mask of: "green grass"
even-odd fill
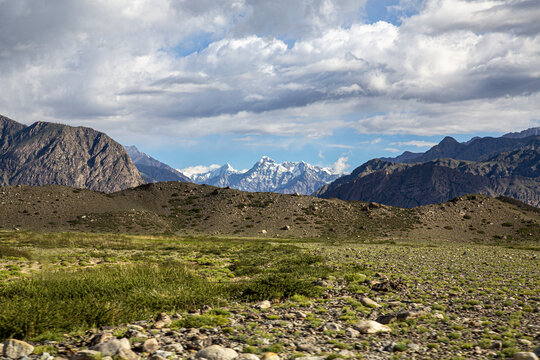
[[[113,325],[152,317],[159,312],[180,312],[198,308],[204,305],[219,307],[230,301],[256,301],[270,299],[284,299],[298,295],[310,297],[318,295],[321,290],[312,284],[315,279],[329,273],[320,256],[310,255],[296,245],[229,239],[125,236],[121,235],[95,235],[75,233],[44,234],[26,233],[0,239],[26,248],[34,248],[46,267],[36,275],[7,282],[0,282],[0,340],[11,337],[29,339],[48,334],[58,334],[107,325]],[[176,327],[204,327],[228,324],[226,311],[217,310],[199,317],[188,317],[177,322]],[[100,265],[81,268],[76,259],[88,259],[92,256],[102,260]],[[10,247],[11,254],[23,254],[15,247]],[[19,265],[5,265],[10,269]],[[29,252],[27,258],[35,255]]]
[[[76,272],[45,272],[36,277],[10,282],[0,287],[0,338],[31,338],[45,332],[69,332],[74,330],[113,324],[146,318],[164,309],[171,311],[194,308],[203,304],[212,304],[217,305],[223,302],[222,297],[224,289],[206,281],[187,269],[185,265],[177,263],[168,263],[159,265],[137,264],[94,269]]]

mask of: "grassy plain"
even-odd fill
[[[391,241],[383,240],[366,243],[359,240],[281,239],[198,237],[108,234],[16,232],[0,232],[0,339],[14,337],[32,340],[61,339],[65,333],[77,334],[87,329],[153,318],[159,312],[184,313],[182,327],[225,326],[219,313],[203,319],[186,317],[186,312],[208,305],[216,309],[244,308],[259,300],[273,300],[277,308],[304,307],[315,329],[328,321],[326,305],[333,294],[346,303],[337,320],[352,324],[371,315],[382,315],[395,311],[394,303],[425,309],[420,318],[390,324],[392,331],[391,337],[397,344],[420,343],[429,348],[466,354],[476,348],[495,349],[498,356],[509,357],[535,339],[540,329],[540,263],[537,243],[517,247],[466,243]],[[373,286],[382,278],[401,283],[401,287],[384,291]],[[358,301],[362,297],[372,298],[383,306],[374,310]],[[275,314],[267,320],[278,320],[281,315]],[[350,345],[340,340],[344,349]]]

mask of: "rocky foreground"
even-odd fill
[[[160,360],[171,359],[244,360],[277,360],[281,359],[328,360],[355,358],[373,360],[398,358],[409,359],[486,359],[511,356],[515,359],[539,359],[540,347],[529,340],[519,339],[520,348],[534,351],[523,351],[512,354],[500,353],[504,343],[496,340],[477,346],[463,346],[459,351],[440,340],[441,328],[449,338],[460,336],[472,338],[487,331],[481,321],[464,317],[456,318],[468,327],[469,332],[452,331],[448,326],[448,314],[428,306],[407,301],[393,301],[382,304],[378,300],[348,293],[340,284],[321,279],[318,285],[328,288],[322,298],[314,301],[301,297],[296,298],[297,306],[293,306],[265,301],[249,305],[236,305],[228,309],[211,309],[208,305],[200,310],[184,314],[161,314],[154,320],[139,321],[121,326],[89,330],[85,333],[65,335],[62,341],[25,342],[11,339],[0,346],[4,359],[28,360],[33,359],[47,360],[60,359],[87,360],[123,359],[130,360],[143,359]],[[400,340],[391,326],[397,323],[407,323],[425,327],[426,336],[411,335],[404,341]],[[370,285],[380,292],[406,292],[404,283],[386,278],[382,274]],[[354,302],[371,309],[364,319],[351,322],[352,314],[350,307]],[[531,323],[524,337],[539,339],[540,323]],[[494,336],[499,334],[495,331],[489,330]]]

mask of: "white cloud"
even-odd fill
[[[402,151],[402,150],[394,148],[386,148],[383,150],[393,153],[397,153]]]
[[[350,166],[351,165],[347,163],[348,159],[348,157],[344,156],[340,157],[339,157],[336,162],[332,165],[332,169],[333,169],[335,173],[339,174],[343,174]]]
[[[215,164],[213,164],[208,166],[202,165],[198,165],[185,168],[181,169],[176,169],[179,171],[186,175],[186,176],[191,177],[194,175],[206,173],[213,170],[220,168],[222,166]]]
[[[402,142],[393,142],[388,145],[405,146],[425,147],[432,147],[438,144],[439,143],[434,142],[430,142],[419,140],[410,140],[412,141]]]
[[[0,109],[4,114],[24,122],[47,120],[94,127],[116,136],[135,133],[152,139],[158,136],[173,136],[187,139],[214,134],[301,136],[311,139],[332,135],[339,129],[352,128],[360,132],[388,134],[405,133],[421,135],[489,131],[508,131],[527,126],[531,120],[540,118],[540,5],[537,0],[479,1],[449,0],[401,0],[395,11],[406,13],[415,8],[419,13],[403,20],[400,26],[382,22],[362,24],[364,1],[317,0],[313,1],[214,0],[186,1],[115,1],[21,0],[0,2],[0,66],[4,91],[0,93]],[[183,57],[186,44],[199,41],[209,45]]]

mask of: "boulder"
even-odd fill
[[[14,339],[9,339],[4,342],[3,351],[3,356],[12,359],[17,359],[21,357],[29,355],[33,352],[34,348],[33,346],[23,341]]]

